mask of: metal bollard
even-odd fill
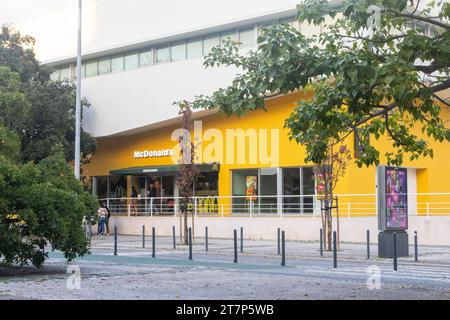
[[[243,253],[243,227],[241,227],[240,230],[240,252]]]
[[[155,249],[156,244],[155,237],[156,236],[155,233],[155,227],[152,227],[152,258],[155,258],[156,254],[155,250],[156,248]]]
[[[114,255],[117,256],[117,243],[118,239],[117,234],[117,227],[115,224],[114,229]]]
[[[207,253],[208,249],[208,228],[209,227],[205,226],[205,250]]]
[[[277,253],[278,255],[282,254],[280,252],[280,228],[278,228],[277,231]]]
[[[395,231],[393,234],[393,251],[394,255],[393,260],[393,265],[394,271],[397,271],[397,235]]]
[[[175,227],[174,225],[172,229],[173,233],[173,248],[175,251],[176,247],[176,238],[175,231]]]
[[[417,235],[417,231],[414,231],[414,256],[416,263],[418,260],[418,246]]]
[[[235,228],[233,232],[234,234],[234,258],[233,262],[236,263],[238,262],[237,249],[237,231]]]
[[[143,225],[142,228],[142,248],[145,248],[145,225]]]
[[[320,232],[320,256],[323,256],[323,230],[321,227]]]
[[[337,268],[337,248],[336,235],[336,231],[333,231],[333,267],[336,268]]]
[[[285,232],[284,229],[281,233],[281,253],[282,255],[281,266],[285,266]]]
[[[370,230],[367,230],[366,234],[367,244],[367,259],[370,259]]]
[[[188,237],[189,253],[189,260],[193,260],[192,255],[192,230],[190,226],[188,229]]]

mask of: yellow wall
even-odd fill
[[[137,150],[154,150],[174,148],[176,141],[171,141],[171,133],[177,126],[173,126],[130,136],[98,139],[98,148],[92,162],[84,168],[84,173],[89,176],[109,175],[110,170],[132,167],[164,165],[172,165],[170,157],[138,159],[133,159],[133,152]],[[225,138],[225,129],[246,129],[250,128],[263,129],[280,129],[280,150],[279,167],[304,166],[304,147],[288,140],[288,130],[284,128],[284,121],[296,106],[301,94],[295,94],[273,99],[266,102],[268,112],[260,110],[251,112],[240,118],[233,116],[229,118],[221,114],[214,115],[203,118],[203,132],[210,128],[217,128],[222,132]],[[407,158],[402,166],[418,168],[417,175],[417,192],[450,192],[450,142],[441,143],[430,141],[434,151],[434,159],[424,158],[411,162]],[[358,168],[353,162],[348,168],[346,176],[342,178],[334,193],[349,194],[356,194],[375,193],[375,179],[376,167]],[[230,170],[240,168],[258,168],[268,166],[257,163],[252,165],[246,164],[237,164],[231,165],[221,162],[219,177],[219,196],[229,196],[231,192],[230,181]],[[390,142],[387,138],[381,138],[378,142],[371,136],[371,143],[381,150],[380,155],[389,148]],[[351,135],[346,142],[353,155],[353,136]],[[442,115],[450,120],[449,112],[445,111]],[[202,161],[207,163],[209,158]],[[203,143],[203,147],[210,143]],[[382,156],[382,165],[384,160]]]

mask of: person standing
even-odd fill
[[[134,214],[136,217],[138,213],[137,208],[137,200],[138,194],[135,187],[133,186],[132,185],[131,196],[131,210],[132,214],[134,211]]]
[[[107,214],[105,219],[106,233],[109,236],[110,235],[109,230],[109,221],[111,214],[110,210],[107,205],[108,204],[104,202],[103,201],[102,206],[105,210],[106,208]]]
[[[152,180],[149,184],[149,186],[147,192],[147,197],[150,198],[150,202],[149,207],[151,212],[157,213],[158,211],[155,201],[155,199],[157,195],[156,189]]]
[[[105,233],[105,223],[107,215],[107,211],[104,207],[100,207],[98,210],[99,219],[98,234],[99,235],[104,235]]]

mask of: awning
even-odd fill
[[[162,166],[153,166],[133,167],[111,170],[110,173],[112,175],[127,175],[140,174],[153,173],[176,172],[180,170],[178,165],[164,165]],[[221,164],[215,163],[211,164],[197,164],[196,166],[200,172],[218,172]]]

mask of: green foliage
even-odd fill
[[[204,62],[205,67],[234,65],[242,70],[229,87],[219,89],[210,96],[197,96],[193,103],[194,108],[219,108],[228,115],[233,114],[241,115],[250,110],[264,109],[264,99],[301,90],[313,90],[314,94],[311,100],[301,100],[298,107],[286,121],[286,127],[290,129],[290,138],[306,146],[307,155],[305,160],[320,163],[324,162],[329,144],[339,144],[352,133],[356,134],[362,149],[361,156],[354,160],[360,166],[380,163],[380,152],[369,144],[368,136],[372,135],[376,139],[386,135],[392,142],[392,149],[384,154],[388,164],[400,165],[406,156],[413,160],[421,156],[433,156],[428,140],[413,134],[413,127],[418,126],[426,136],[438,141],[450,141],[450,130],[446,128],[441,117],[441,106],[449,107],[448,102],[441,99],[438,93],[450,87],[448,72],[450,65],[450,32],[448,3],[431,3],[423,9],[416,8],[417,1],[408,7],[411,1],[403,0],[344,0],[339,8],[332,8],[326,0],[307,0],[298,6],[298,18],[300,22],[323,23],[326,15],[334,17],[334,23],[321,33],[309,38],[289,26],[279,25],[264,28],[258,39],[258,49],[243,56],[239,53],[237,44],[229,41],[213,49]],[[425,23],[435,31],[430,34],[424,34],[421,27]],[[374,7],[380,8],[379,20],[373,19]],[[433,8],[438,11],[439,19],[429,17]],[[405,28],[406,24],[416,23],[419,27]],[[369,26],[368,21],[376,23]]]
[[[13,72],[8,66],[0,66],[0,118],[8,129],[12,130],[18,133],[23,132],[30,112],[30,103],[27,98],[22,89],[22,83],[19,75],[17,72]]]
[[[9,66],[11,70],[19,74],[21,81],[25,82],[31,79],[34,74],[38,71],[39,65],[34,53],[33,48],[35,41],[32,37],[23,35],[9,26],[5,25],[1,26],[0,41],[0,66]]]
[[[64,158],[62,145],[57,145],[50,150],[52,155],[36,164],[30,163],[19,166],[5,156],[0,156],[0,264],[7,265],[15,263],[22,264],[31,263],[36,266],[40,267],[47,256],[43,249],[45,245],[51,245],[52,250],[62,250],[69,261],[78,256],[82,256],[88,253],[89,244],[83,233],[82,226],[83,218],[95,219],[97,204],[93,196],[83,190],[81,183],[75,179],[71,170]],[[0,146],[0,154],[4,150]]]
[[[7,128],[18,134],[21,143],[20,158],[22,162],[32,161],[36,163],[50,155],[50,146],[61,143],[64,149],[64,154],[66,161],[72,160],[74,156],[76,87],[73,83],[65,81],[61,82],[55,82],[51,80],[49,75],[52,70],[46,67],[39,66],[34,56],[33,47],[34,41],[31,37],[23,36],[9,27],[3,25],[0,37],[0,119]],[[96,143],[94,138],[82,130],[81,135],[81,146],[82,156],[87,157],[96,151]],[[82,104],[85,108],[90,106],[87,100],[83,100]]]

